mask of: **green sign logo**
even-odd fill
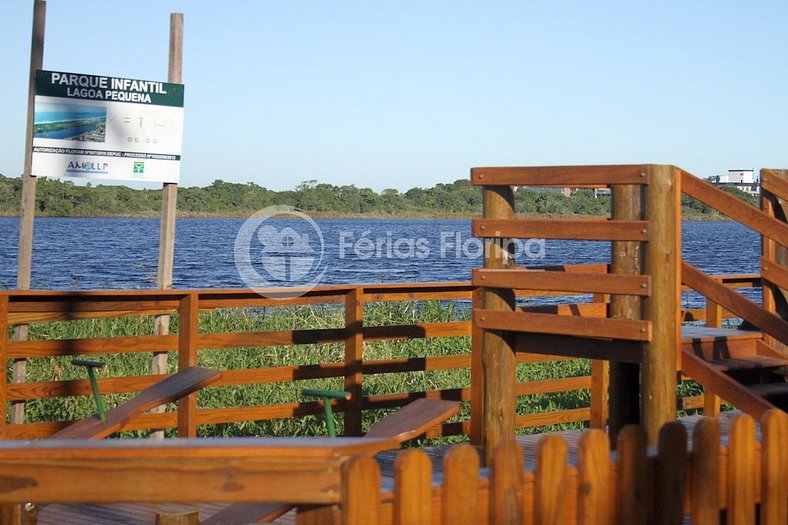
[[[133,173],[136,174],[144,174],[144,162],[134,162],[133,165]]]

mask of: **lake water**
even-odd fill
[[[177,220],[173,288],[236,288],[254,286],[244,280],[235,265],[235,253],[246,253],[251,265],[245,273],[266,277],[268,286],[295,284],[400,283],[419,282],[468,281],[472,268],[482,265],[481,243],[470,236],[470,220],[418,219],[316,219],[292,218],[267,218],[257,224],[234,218],[185,218]],[[33,289],[154,289],[157,268],[159,219],[129,218],[37,218],[35,225],[32,282]],[[760,237],[738,223],[718,221],[684,222],[682,238],[684,259],[711,274],[759,272]],[[532,239],[517,245],[518,264],[536,265],[609,262],[609,243],[593,242],[541,241]],[[0,288],[15,288],[19,221],[16,217],[0,220]],[[235,246],[238,237],[240,252]]]

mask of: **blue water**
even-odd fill
[[[94,130],[97,127],[94,125],[86,125],[82,126],[78,126],[46,132],[38,132],[34,135],[38,138],[63,139],[63,138],[75,136]]]
[[[241,251],[248,254],[254,273],[267,279],[267,286],[361,283],[392,283],[468,281],[472,268],[482,266],[481,244],[470,235],[470,221],[434,219],[318,219],[312,224],[300,219],[269,219],[264,226],[252,228]],[[37,218],[35,224],[32,281],[33,289],[154,289],[157,270],[159,219],[125,218]],[[184,218],[177,221],[173,282],[174,288],[231,288],[248,287],[236,267],[234,253],[236,237],[243,234],[244,219],[226,218]],[[689,262],[712,274],[737,273],[755,273],[759,272],[760,237],[738,223],[716,221],[683,223],[683,256]],[[541,265],[609,262],[609,244],[602,242],[533,241],[518,246],[519,265]],[[0,217],[0,288],[16,288],[18,219]]]

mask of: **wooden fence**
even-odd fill
[[[94,292],[14,291],[0,292],[0,331],[7,333],[12,325],[81,319],[178,313],[179,333],[170,335],[139,334],[134,336],[16,341],[0,337],[0,362],[9,363],[21,360],[59,356],[100,356],[104,354],[170,352],[176,353],[179,368],[196,364],[202,351],[213,348],[232,353],[241,347],[290,346],[333,344],[343,347],[343,360],[322,363],[319,356],[309,356],[305,364],[268,368],[224,370],[217,387],[252,385],[335,378],[352,394],[350,401],[337,403],[336,409],[344,413],[345,434],[360,435],[365,411],[398,407],[421,396],[470,401],[481,394],[477,366],[468,385],[427,391],[371,392],[363,385],[373,375],[472,368],[472,354],[417,356],[376,360],[363,353],[367,343],[425,338],[438,347],[448,338],[480,336],[467,320],[374,327],[365,316],[365,304],[383,302],[427,301],[458,302],[466,310],[476,289],[467,283],[336,286],[316,288],[294,298],[291,291],[270,292],[263,296],[248,290],[101,291]],[[175,411],[142,415],[131,422],[127,430],[157,429],[177,426],[180,436],[195,436],[199,425],[271,420],[320,413],[321,407],[315,402],[270,403],[251,406],[201,407],[194,395],[183,401]],[[274,316],[277,308],[301,305],[335,305],[344,317],[343,325],[332,328],[212,333],[201,322],[200,312],[229,308],[265,308]],[[591,375],[518,383],[516,396],[589,389],[592,397],[587,407],[520,415],[517,419],[518,428],[572,422],[589,422],[592,427],[602,428],[606,414],[604,380],[600,367],[593,367]],[[88,380],[60,380],[12,383],[3,375],[0,379],[0,406],[40,399],[90,395]],[[6,414],[0,416],[0,435],[6,439],[43,438],[66,426],[68,421],[9,422]],[[162,378],[158,375],[142,375],[131,377],[103,377],[98,382],[104,394],[135,393]],[[593,296],[595,303],[524,307],[536,312],[557,311],[579,315],[604,315],[606,295]],[[433,435],[469,434],[478,437],[480,419],[472,412],[481,404],[473,402],[462,420],[446,424]],[[715,304],[709,304],[709,310],[686,310],[685,320],[718,319],[724,315]],[[730,287],[759,286],[757,276],[727,276],[718,278]],[[569,359],[565,357],[516,353],[519,363]],[[698,396],[682,399],[679,410],[703,406]],[[522,299],[566,293],[531,291],[518,294]],[[603,271],[603,265],[563,268],[567,271]]]
[[[402,452],[396,460],[393,486],[387,491],[379,490],[380,470],[372,458],[356,455],[344,469],[342,509],[346,525],[406,524],[410,525],[517,524],[555,525],[564,524],[683,524],[687,516],[694,525],[711,523],[781,525],[788,523],[788,419],[785,412],[775,409],[764,414],[757,441],[754,420],[745,414],[735,417],[722,440],[718,419],[704,418],[693,428],[689,451],[686,427],[680,422],[668,423],[660,430],[658,448],[649,450],[641,427],[627,426],[618,436],[616,456],[611,456],[608,436],[599,429],[582,433],[573,459],[564,440],[556,435],[544,435],[534,457],[526,457],[516,440],[503,441],[494,451],[489,471],[479,469],[479,452],[469,445],[455,446],[444,458],[442,479],[435,484],[429,457],[418,448]]]
[[[436,475],[425,451],[416,448],[401,452],[395,462],[393,479],[383,478],[378,465],[369,453],[357,451],[345,457],[341,451],[362,445],[364,438],[311,439],[173,440],[110,440],[86,442],[0,442],[0,504],[102,502],[190,502],[289,501],[303,505],[312,523],[330,523],[321,519],[341,514],[346,525],[576,524],[652,524],[669,525],[710,523],[784,525],[788,517],[788,418],[784,411],[772,410],[763,415],[758,427],[749,415],[735,416],[725,428],[717,419],[703,418],[689,429],[679,421],[662,427],[657,448],[647,447],[644,432],[637,426],[626,427],[619,435],[616,454],[611,456],[609,438],[600,430],[583,431],[574,450],[558,435],[544,435],[534,453],[525,453],[515,440],[505,441],[494,451],[490,468],[481,468],[478,449],[469,445],[454,445],[443,457],[442,475]]]

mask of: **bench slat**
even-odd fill
[[[221,373],[217,370],[198,367],[188,367],[158,382],[143,390],[133,399],[107,412],[105,423],[95,415],[83,419],[50,436],[49,439],[100,439],[120,430],[133,418],[157,406],[177,400],[198,390],[216,381],[221,377]]]

